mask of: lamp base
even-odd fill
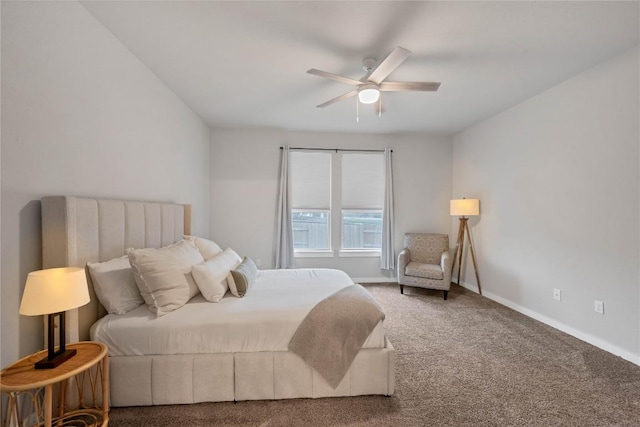
[[[51,359],[47,356],[39,361],[35,363],[35,370],[46,369],[53,369],[72,357],[77,353],[76,349],[70,349],[58,354]]]

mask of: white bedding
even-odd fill
[[[338,290],[353,284],[348,275],[342,271],[329,269],[296,269],[292,270],[261,270],[256,282],[243,298],[234,297],[229,291],[219,303],[207,302],[201,295],[197,295],[181,308],[157,319],[144,304],[123,315],[110,314],[97,321],[91,328],[91,339],[105,343],[111,356],[191,354],[272,351],[288,351],[288,345],[298,326],[315,304]],[[381,321],[364,344],[363,348],[385,348],[385,342],[383,326]]]

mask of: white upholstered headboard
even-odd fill
[[[191,234],[191,206],[178,204],[84,198],[63,196],[54,196],[42,198],[43,268],[66,267],[85,267],[87,262],[99,262],[108,260],[125,254],[127,248],[160,247],[179,241],[185,234]],[[92,324],[106,313],[97,299],[89,275],[87,275],[91,299],[90,303],[78,309],[67,312],[66,317],[67,337],[70,342],[89,339],[89,331]]]

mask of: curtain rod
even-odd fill
[[[317,148],[297,147],[290,147],[290,150],[294,150],[321,151],[332,151],[339,152],[337,151],[354,152],[385,152],[385,150],[363,149],[351,149],[329,148]],[[284,149],[280,146],[280,150]],[[389,151],[393,152],[393,150]]]

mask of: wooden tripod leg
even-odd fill
[[[479,293],[481,295],[482,295],[480,279],[479,278],[477,263],[474,249],[473,244],[469,230],[467,225],[465,221],[465,227],[467,235],[467,237],[469,241],[470,250],[472,258],[474,269],[478,287]]]
[[[460,222],[458,234],[456,242],[456,246],[452,260],[451,271],[451,276],[453,279],[453,274],[455,266],[458,253],[461,252],[460,244],[463,236],[463,229],[462,222]]]
[[[457,283],[460,285],[461,270],[462,260],[464,249],[464,231],[466,227],[467,222],[467,218],[462,217],[464,218],[460,218],[460,233],[459,244],[460,250],[458,256],[458,279]]]

